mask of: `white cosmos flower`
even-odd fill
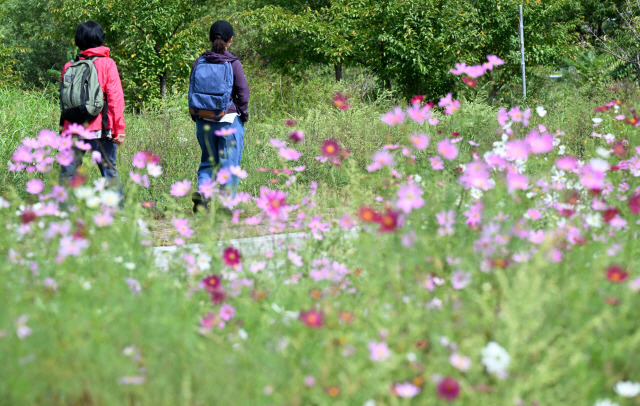
[[[541,117],[544,117],[547,113],[547,112],[543,106],[540,106],[536,107],[536,109],[537,114]]]
[[[93,190],[90,188],[86,186],[80,186],[74,190],[74,194],[78,199],[85,200],[92,196],[93,196]]]
[[[118,192],[111,190],[103,190],[100,196],[102,203],[103,204],[110,207],[116,207],[118,204],[120,200],[120,196]]]
[[[609,399],[599,399],[601,400],[597,400],[594,406],[619,406],[618,404],[614,402]]]
[[[101,199],[99,197],[95,196],[89,196],[85,201],[86,204],[88,208],[94,208],[98,207],[101,203]]]
[[[481,350],[482,358],[481,362],[486,368],[489,373],[500,374],[505,373],[510,363],[510,356],[505,349],[495,342],[490,342]]]
[[[596,152],[599,156],[603,158],[607,158],[610,156],[610,152],[609,150],[605,148],[600,146],[601,147],[597,147]]]
[[[205,253],[201,253],[197,258],[196,260],[196,264],[201,271],[206,271],[210,269],[211,256]]]
[[[600,228],[602,225],[601,218],[603,217],[598,213],[590,213],[585,216],[585,220],[587,224],[591,227],[596,228]]]
[[[147,163],[147,170],[150,176],[151,175],[153,177],[158,177],[162,174],[162,170],[161,166],[153,163],[149,163],[148,165]]]
[[[640,392],[640,383],[636,382],[626,381],[618,381],[614,387],[614,391],[619,395],[623,397],[632,398],[637,396]]]

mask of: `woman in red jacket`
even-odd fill
[[[102,113],[89,123],[84,125],[84,130],[72,125],[67,121],[63,122],[63,135],[76,135],[84,143],[74,145],[74,159],[70,164],[61,168],[60,177],[61,183],[68,183],[74,175],[81,164],[87,143],[91,150],[100,154],[100,158],[97,163],[99,170],[109,184],[113,185],[119,189],[121,196],[123,196],[122,188],[116,169],[116,158],[117,146],[123,143],[125,136],[124,107],[124,97],[119,74],[115,62],[109,56],[110,49],[104,46],[105,34],[100,24],[94,21],[88,21],[77,26],[75,37],[75,43],[80,50],[81,58],[88,57],[96,57],[93,61],[97,71],[99,83],[107,102],[107,124],[103,131]],[[72,62],[68,62],[63,68],[61,81],[65,72]]]

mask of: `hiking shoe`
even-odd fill
[[[192,195],[192,200],[194,204],[193,209],[193,213],[197,213],[201,208],[208,212],[209,208],[209,203],[208,199],[205,198],[201,192],[196,191]]]

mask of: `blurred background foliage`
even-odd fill
[[[30,90],[45,90],[56,98],[60,68],[77,53],[73,39],[76,25],[91,18],[102,24],[107,34],[107,45],[120,70],[129,108],[136,110],[166,104],[167,95],[186,91],[191,63],[202,52],[208,49],[208,28],[216,19],[227,19],[235,24],[237,37],[232,49],[242,60],[247,70],[259,75],[265,72],[295,81],[304,81],[318,75],[337,81],[364,76],[365,92],[374,99],[381,95],[405,98],[415,94],[427,94],[433,99],[451,89],[455,79],[448,71],[456,62],[481,63],[487,54],[499,55],[506,63],[485,93],[489,101],[509,95],[520,85],[519,64],[518,4],[523,2],[526,58],[530,92],[540,90],[536,74],[545,75],[558,70],[580,77],[585,85],[623,79],[636,80],[638,70],[630,63],[603,52],[594,34],[606,41],[629,37],[629,27],[620,17],[619,10],[629,10],[626,0],[572,0],[556,1],[504,0],[425,0],[420,2],[405,0],[195,0],[153,0],[142,2],[119,0],[88,2],[81,0],[46,0],[35,2],[0,0],[0,85]]]

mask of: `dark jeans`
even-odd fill
[[[105,139],[101,140],[82,140],[91,145],[91,151],[98,151],[101,155],[101,162],[97,164],[100,171],[101,175],[105,177],[110,186],[118,188],[121,196],[124,197],[122,185],[119,179],[116,167],[117,145],[110,139]],[[85,151],[79,149],[74,147],[74,160],[67,166],[62,166],[60,173],[60,183],[68,185],[71,179],[81,165]],[[100,148],[99,143],[101,143],[103,148]]]

